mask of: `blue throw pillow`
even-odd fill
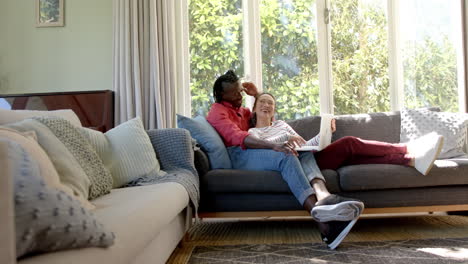
[[[231,162],[225,146],[221,138],[217,132],[207,121],[203,116],[198,116],[192,119],[181,115],[177,115],[177,123],[179,128],[183,128],[189,130],[191,135],[200,145],[203,151],[207,153],[210,163],[212,169],[228,169],[232,168]]]

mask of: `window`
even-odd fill
[[[405,105],[409,108],[428,106],[439,106],[444,111],[458,111],[459,106],[458,97],[459,77],[463,76],[461,62],[457,62],[457,58],[462,58],[462,34],[461,23],[460,1],[434,0],[413,0],[405,3],[400,9],[401,17],[400,32],[403,66]]]
[[[254,81],[260,89],[273,94],[277,99],[277,113],[279,119],[293,119],[323,113],[348,114],[399,110],[404,107],[439,106],[445,111],[456,111],[464,109],[464,71],[463,66],[461,0],[236,0],[190,0],[189,5],[192,115],[206,115],[212,102],[212,86],[216,77],[230,69],[234,69],[238,75]]]
[[[316,7],[314,0],[291,1],[273,0],[261,0],[260,4],[262,71],[263,91],[273,94],[277,101],[277,114],[279,119],[293,119],[305,116],[316,115],[320,113],[318,68],[317,47]]]
[[[212,93],[213,83],[217,77],[228,69],[234,69],[238,75],[243,76],[244,72],[242,25],[242,1],[222,0],[191,0],[189,3],[189,28],[190,50],[190,86],[192,101],[192,115],[206,115],[210,106],[214,101]]]
[[[347,1],[333,0],[331,4],[331,44],[334,114],[347,114],[390,111],[388,60],[388,40],[386,4],[386,0],[367,0]]]

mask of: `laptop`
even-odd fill
[[[321,117],[320,129],[319,136],[320,134],[319,145],[317,146],[311,146],[307,144],[311,144],[310,140],[304,145],[294,149],[297,151],[320,151],[331,143],[332,134],[331,127],[331,122],[333,118],[333,114],[322,114]]]

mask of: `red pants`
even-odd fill
[[[335,170],[343,166],[361,164],[387,164],[408,165],[412,158],[407,153],[407,149],[405,144],[394,144],[377,141],[365,140],[356,137],[348,136],[340,139],[332,143],[322,150],[314,154],[318,166],[321,170],[326,169],[331,169]]]

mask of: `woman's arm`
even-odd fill
[[[292,145],[288,142],[279,143],[275,143],[260,139],[252,135],[248,135],[244,140],[243,144],[248,148],[257,149],[271,149],[279,152],[283,152],[287,154],[292,154],[297,156],[298,154],[293,145]]]
[[[318,133],[316,136],[311,139],[307,141],[305,145],[308,146],[318,146],[320,141],[320,136]],[[336,130],[336,121],[337,120],[333,119],[331,121],[331,130],[333,134]]]
[[[306,142],[291,126],[284,121],[280,120],[279,119],[280,124],[289,135],[289,139],[288,142],[292,144],[296,147],[304,146],[302,145],[306,144]]]

